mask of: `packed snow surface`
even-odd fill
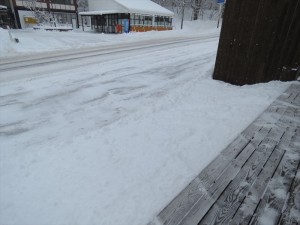
[[[158,42],[162,39],[173,37],[182,38],[190,38],[197,37],[202,34],[215,34],[220,31],[216,28],[218,22],[212,21],[206,21],[193,23],[187,20],[184,25],[184,30],[163,31],[159,32],[155,31],[142,33],[117,34],[108,34],[96,33],[92,31],[86,31],[78,30],[65,32],[38,30],[29,29],[15,30],[11,30],[13,37],[19,38],[19,43],[12,42],[9,38],[8,31],[0,28],[0,62],[2,57],[12,57],[27,54],[42,53],[51,52],[59,50],[77,49],[98,46],[113,46],[117,44],[135,43],[135,42],[151,40],[157,40]],[[175,29],[180,29],[179,21],[175,21]],[[86,30],[90,28],[85,28]]]
[[[51,225],[55,224],[78,225],[139,225],[146,224],[167,204],[215,157],[278,96],[288,87],[287,83],[277,82],[239,87],[212,80],[211,75],[214,64],[218,42],[217,37],[201,41],[128,53],[116,54],[113,59],[90,63],[86,58],[86,66],[76,67],[76,61],[71,63],[74,67],[57,72],[47,73],[40,72],[40,76],[30,77],[0,83],[1,110],[0,115],[0,224],[15,225]],[[72,43],[68,33],[51,33],[48,38],[44,32],[33,32],[19,31],[20,42],[30,37],[37,46],[47,41],[51,47],[47,49],[61,48],[62,37],[66,37],[66,45]],[[78,33],[77,40],[89,42],[90,34]],[[154,31],[140,36],[151,39]],[[99,35],[99,39],[110,39],[111,35]],[[173,37],[177,32],[169,32],[162,35]],[[39,42],[39,33],[46,39]],[[33,43],[27,53],[35,50]],[[25,46],[16,49],[27,52]]]
[[[13,53],[13,44],[9,35],[9,34],[8,30],[6,30],[0,27],[0,59],[2,55],[3,57],[7,56],[9,54]]]

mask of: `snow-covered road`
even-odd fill
[[[251,86],[237,87],[211,80],[211,76],[218,42],[217,38],[213,37],[208,39],[170,45],[133,50],[83,59],[62,62],[64,69],[57,63],[46,66],[41,71],[39,67],[26,68],[25,76],[16,75],[14,79],[9,79],[6,73],[1,73],[0,94],[0,141],[1,145],[0,158],[0,224],[29,225],[75,224],[128,225],[144,225],[187,185],[228,143],[266,108],[289,84],[278,82]]]
[[[207,41],[210,42],[218,39],[219,35],[218,33],[214,33],[210,34],[206,34],[191,38],[176,37],[171,37],[159,40],[155,40],[140,41],[133,43],[119,43],[112,46],[98,46],[91,48],[91,47],[79,50],[78,49],[61,51],[56,51],[47,53],[14,57],[3,58],[0,62],[0,82],[13,80],[22,78],[26,78],[64,70],[76,67],[77,68],[99,62],[107,62],[117,58],[122,59],[140,54],[146,54],[160,50],[164,50],[176,47],[192,45],[200,41],[203,43]]]

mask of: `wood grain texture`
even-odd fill
[[[300,163],[299,165],[294,178],[290,189],[289,190],[287,199],[283,209],[278,223],[279,225],[296,224],[300,224],[300,174]]]
[[[216,158],[214,160],[209,166],[205,168],[201,175],[191,182],[177,197],[164,209],[161,212],[158,216],[163,224],[177,224],[181,222],[183,217],[190,213],[192,208],[204,199],[207,201],[204,201],[210,205],[214,203],[213,202],[207,193],[206,189],[210,187],[212,183],[204,182],[200,184],[200,180],[206,180],[209,178],[216,180],[223,170],[230,171],[234,169],[234,164],[231,164],[231,161],[250,143],[244,136],[239,136]],[[220,180],[220,185],[227,185],[225,181]],[[254,135],[254,130],[250,132]]]
[[[250,225],[258,224],[263,225],[267,219],[267,221],[272,221],[273,224],[277,224],[284,206],[291,184],[295,175],[294,172],[298,168],[299,160],[300,156],[295,154],[290,153],[286,153],[284,156],[271,180],[269,181],[268,186],[256,210],[251,219]]]
[[[235,213],[232,218],[229,222],[231,224],[248,224],[250,221],[254,212],[255,212],[256,208],[260,201],[260,200],[263,195],[271,177],[278,165],[282,158],[278,157],[274,157],[274,159],[273,160],[269,160],[264,168],[258,176],[254,182],[239,208]],[[277,150],[275,151],[280,157],[280,152],[281,154],[283,153]]]
[[[276,161],[281,158],[282,152],[278,151],[275,151],[275,145],[269,145],[258,148],[253,155],[252,155],[239,173],[227,188],[225,192],[221,196],[211,209],[200,222],[199,224],[224,224],[228,223],[239,207],[242,203],[251,186],[252,186],[255,181],[267,162],[267,161],[272,162]]]

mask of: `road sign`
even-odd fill
[[[220,4],[224,4],[225,2],[225,0],[217,0],[217,3]]]

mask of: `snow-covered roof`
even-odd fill
[[[134,13],[146,14],[157,15],[172,16],[175,14],[174,13],[167,9],[149,0],[113,0],[115,1],[121,5],[129,10],[129,12]]]
[[[7,9],[7,7],[2,5],[0,5],[0,10],[3,9],[1,10],[6,9]]]
[[[174,16],[174,13],[167,9],[155,3],[150,0],[109,0],[111,1],[103,0],[89,0],[89,12],[80,13],[80,15],[99,15],[117,13],[132,13],[148,15],[173,16]]]

